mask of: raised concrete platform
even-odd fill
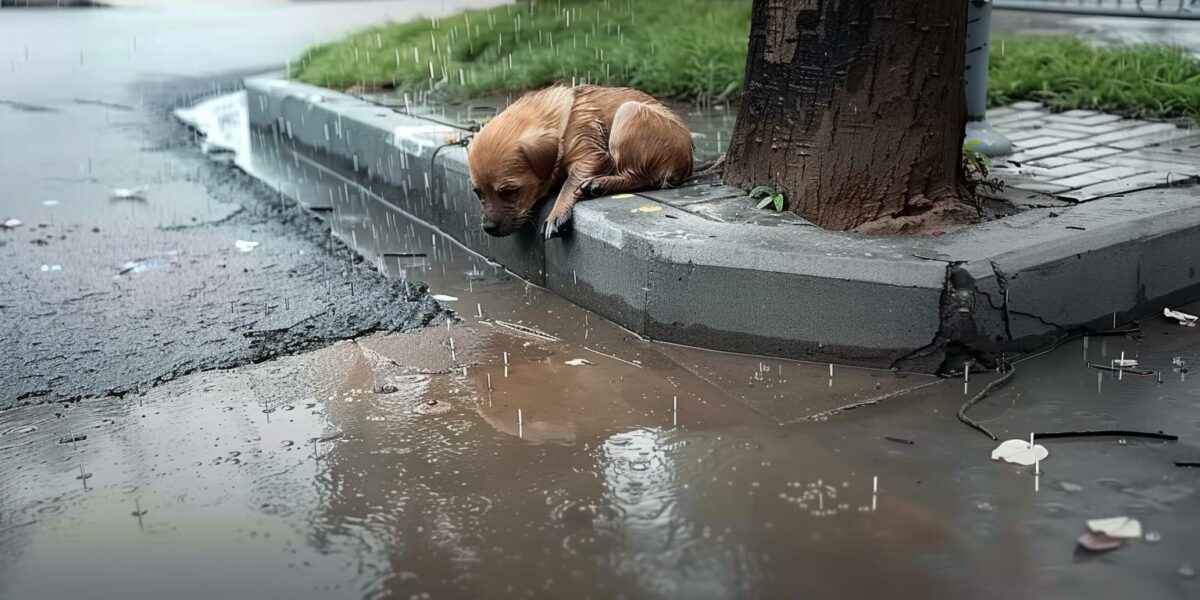
[[[825,231],[797,217],[754,210],[739,190],[711,185],[592,200],[577,205],[573,230],[566,237],[543,242],[531,228],[509,238],[491,238],[480,231],[478,203],[468,191],[465,148],[443,144],[462,132],[339,93],[289,81],[259,78],[246,80],[253,143],[274,152],[285,165],[319,164],[517,273],[648,338],[717,349],[921,372],[954,371],[966,360],[987,361],[999,353],[1033,350],[1070,330],[1097,329],[1200,296],[1200,205],[1195,187],[1157,188],[1073,205],[1050,197],[1039,207],[938,237],[875,237]],[[302,177],[292,190],[305,204],[321,209],[322,198],[304,197]]]

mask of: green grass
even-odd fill
[[[602,0],[538,0],[531,15],[527,2],[485,11],[473,11],[440,20],[421,20],[366,29],[338,42],[312,48],[290,66],[293,76],[303,81],[336,88],[390,86],[405,90],[425,89],[444,78],[449,89],[462,97],[507,90],[525,90],[562,80],[633,86],[662,97],[693,100],[729,97],[738,93],[744,69],[749,26],[749,3],[739,0]]]
[[[1182,49],[1168,46],[1141,45],[1118,48],[1094,47],[1076,39],[1052,37],[1021,37],[993,40],[989,81],[989,104],[998,105],[1017,100],[1035,100],[1060,110],[1082,108],[1118,112],[1129,116],[1159,118],[1177,118],[1200,124],[1200,61]]]
[[[360,31],[338,42],[311,48],[290,65],[292,75],[301,81],[341,89],[357,86],[418,91],[437,86],[460,98],[493,92],[522,91],[562,80],[633,86],[660,97],[689,101],[735,98],[741,89],[750,19],[749,0],[537,0],[532,7],[524,0],[512,6],[464,13],[446,19],[387,24]],[[989,100],[994,105],[1020,100],[1038,100],[1056,109],[1085,108],[1120,112],[1132,116],[1200,121],[1200,61],[1177,48],[1145,45],[1120,48],[1096,48],[1075,39],[1055,37],[1013,37],[993,40]]]

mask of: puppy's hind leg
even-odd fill
[[[619,107],[614,118],[608,149],[614,163],[614,174],[590,178],[583,181],[580,186],[581,196],[589,198],[610,194],[659,188],[679,183],[691,175],[693,164],[693,148],[691,136],[686,126],[664,106],[634,101],[629,101]]]

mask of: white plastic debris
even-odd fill
[[[59,202],[60,201],[51,199],[52,200],[47,200],[43,201],[43,205],[48,207],[55,206],[59,204]]]
[[[579,358],[574,359],[565,361],[565,364],[572,366],[594,365],[595,364],[585,359]]]
[[[260,242],[241,240],[235,240],[235,248],[240,252],[249,252],[255,248],[260,245]]]
[[[1196,326],[1198,321],[1200,321],[1200,317],[1193,315],[1173,310],[1168,308],[1163,308],[1163,315],[1167,318],[1176,320],[1181,325],[1192,327]]]
[[[1018,439],[1011,439],[1003,442],[991,453],[992,460],[1003,460],[1007,462],[1027,466],[1034,465],[1037,461],[1045,460],[1048,456],[1048,451],[1043,445],[1031,445],[1029,441]]]
[[[112,192],[112,198],[122,200],[144,200],[146,190],[140,186],[135,188],[115,188]]]
[[[9,229],[15,228],[19,227],[22,223],[19,219],[13,218],[5,220],[2,224],[4,228]]]
[[[436,294],[432,296],[436,300],[444,302],[453,302],[460,300],[456,297],[442,294]]]
[[[1140,539],[1143,534],[1142,526],[1137,519],[1122,516],[1118,517],[1088,520],[1087,527],[1093,533],[1119,539]]]
[[[1133,368],[1138,366],[1138,361],[1135,359],[1120,359],[1112,359],[1112,368]]]
[[[51,265],[43,264],[40,268],[41,272],[61,271],[62,269],[61,265]]]

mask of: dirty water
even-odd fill
[[[476,597],[714,598],[755,597],[1189,598],[1200,594],[1200,471],[1172,465],[1200,457],[1200,384],[1171,365],[1177,355],[1196,365],[1200,332],[1151,317],[1143,321],[1144,338],[1100,337],[1074,341],[1019,365],[1015,381],[971,409],[1002,438],[1027,438],[1031,431],[1120,429],[1167,430],[1178,442],[1112,438],[1043,442],[1051,452],[1039,471],[989,460],[994,443],[956,421],[957,408],[995,376],[976,372],[968,382],[704,351],[645,341],[543,289],[528,284],[403,214],[379,195],[312,164],[271,155],[233,159],[281,191],[302,188],[334,201],[324,215],[334,232],[390,276],[425,281],[459,313],[461,321],[408,334],[377,335],[237,369],[192,375],[122,400],[26,407],[0,413],[0,598],[290,597],[295,598]],[[1107,554],[1080,553],[1074,546],[1087,518],[1136,516],[1155,536]],[[1162,380],[1089,370],[1123,352],[1163,374]],[[876,398],[880,403],[838,411]]]

